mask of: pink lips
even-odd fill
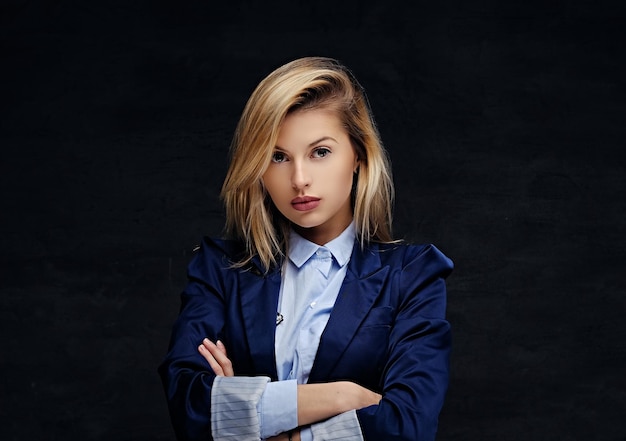
[[[320,198],[313,197],[307,196],[302,197],[298,197],[294,198],[291,202],[293,208],[299,211],[306,211],[311,210],[317,207],[320,203]]]

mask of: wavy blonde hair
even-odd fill
[[[359,160],[359,169],[353,184],[352,199],[356,230],[361,246],[370,241],[391,242],[392,207],[394,192],[388,156],[383,146],[363,89],[349,70],[335,59],[321,57],[307,57],[292,61],[278,68],[261,81],[248,100],[235,131],[231,147],[231,161],[221,192],[226,212],[226,231],[229,236],[244,241],[247,255],[236,265],[243,266],[257,255],[267,270],[286,254],[289,223],[277,210],[263,186],[262,177],[270,163],[282,123],[287,115],[294,112],[313,109],[328,109],[334,111],[346,129]]]

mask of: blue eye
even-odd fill
[[[332,152],[327,148],[325,147],[321,147],[316,149],[315,149],[313,153],[313,157],[318,158],[322,158],[326,156]]]
[[[272,162],[276,163],[280,163],[285,161],[286,159],[286,157],[284,153],[280,152],[274,152],[272,156]]]

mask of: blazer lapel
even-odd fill
[[[258,375],[269,375],[273,380],[277,378],[274,343],[275,338],[276,318],[281,278],[280,270],[276,269],[271,270],[268,274],[264,275],[255,269],[240,272],[240,288],[241,310],[253,364]]]
[[[312,383],[328,377],[354,336],[359,326],[371,308],[380,292],[389,270],[386,266],[382,269],[377,245],[373,245],[362,250],[357,242],[353,251],[346,275],[326,327],[322,334],[314,363],[308,381]]]

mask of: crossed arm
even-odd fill
[[[297,385],[297,414],[299,426],[312,424],[332,417],[344,412],[358,409],[379,403],[382,397],[381,395],[349,381],[339,381],[341,382]],[[207,361],[217,376],[234,376],[234,371],[231,360],[228,358],[226,349],[221,341],[214,343],[205,338],[198,348],[199,352]],[[286,432],[269,439],[273,441],[288,440],[289,436]],[[299,431],[294,431],[292,440],[299,441]]]

